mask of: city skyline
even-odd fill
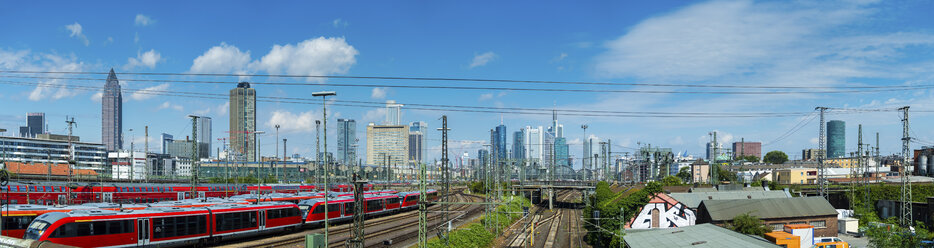
[[[681,94],[673,91],[706,91],[693,87],[607,86],[553,85],[557,89],[591,88],[607,92],[529,92],[521,90],[455,90],[388,87],[415,82],[386,80],[385,87],[331,87],[312,84],[356,83],[350,80],[319,78],[284,79],[254,76],[260,74],[347,76],[395,76],[700,85],[779,86],[811,86],[815,87],[868,86],[896,87],[929,84],[929,72],[918,69],[897,70],[892,68],[925,68],[932,47],[931,28],[918,23],[931,23],[930,3],[913,3],[913,8],[891,9],[889,3],[824,3],[810,5],[740,1],[707,1],[690,3],[634,3],[635,7],[592,3],[571,6],[543,2],[541,13],[603,13],[611,10],[622,14],[584,16],[578,20],[560,21],[532,15],[529,22],[515,22],[499,27],[519,5],[507,5],[497,11],[466,7],[491,19],[467,24],[453,17],[463,17],[463,6],[435,3],[438,15],[422,16],[432,21],[388,18],[378,3],[355,11],[337,11],[323,15],[288,19],[289,14],[266,14],[269,23],[297,21],[308,27],[300,32],[287,32],[289,27],[258,28],[268,26],[209,11],[200,17],[135,3],[114,4],[105,11],[115,14],[101,19],[103,11],[68,2],[48,11],[86,10],[77,14],[38,18],[17,10],[0,17],[0,21],[25,23],[29,25],[0,26],[8,35],[0,38],[0,66],[4,70],[74,71],[106,73],[113,66],[125,93],[119,105],[125,109],[121,127],[123,142],[111,137],[109,143],[143,143],[143,126],[150,126],[150,151],[157,151],[157,132],[181,137],[190,133],[188,114],[212,117],[215,126],[229,127],[229,100],[151,94],[135,90],[225,94],[234,84],[194,85],[176,81],[192,80],[252,83],[260,96],[301,98],[320,88],[339,91],[336,100],[383,102],[392,99],[403,105],[399,123],[421,121],[439,127],[442,113],[450,117],[451,154],[475,153],[488,138],[487,131],[501,123],[513,130],[523,127],[550,126],[550,115],[429,110],[416,104],[447,104],[493,108],[519,108],[682,113],[669,118],[638,114],[634,117],[574,116],[575,111],[558,111],[559,118],[569,129],[563,130],[575,168],[579,168],[584,134],[577,126],[588,124],[587,136],[614,140],[614,150],[636,149],[639,143],[671,148],[703,156],[708,132],[720,131],[723,145],[743,139],[762,143],[762,152],[780,149],[794,158],[804,149],[817,148],[818,121],[812,121],[814,106],[874,109],[912,105],[912,123],[930,123],[933,94],[928,90],[851,93],[751,94]],[[50,133],[65,133],[64,116],[74,116],[78,124],[74,134],[91,143],[104,136],[101,90],[5,84],[0,99],[12,106],[0,116],[0,126],[9,130],[22,126],[28,112],[45,112]],[[273,101],[256,103],[255,130],[265,131],[260,144],[262,156],[272,156],[276,146],[273,125],[281,124],[280,138],[290,138],[289,150],[307,157],[314,155],[314,120],[320,118],[320,106]],[[866,133],[881,132],[882,154],[900,153],[901,123],[891,112],[841,112],[832,117],[847,122],[845,153],[855,151],[855,127],[862,123]],[[329,117],[356,119],[360,124],[387,122],[387,108],[375,106],[357,107],[334,104]],[[96,81],[55,79],[25,80],[56,85],[104,87],[106,75],[79,75]],[[747,117],[695,118],[683,113],[794,113]],[[440,158],[440,134],[429,130],[426,161]],[[233,77],[158,76],[133,74],[141,72],[245,74]],[[734,26],[720,25],[706,33],[689,32],[700,24],[683,20],[706,20],[712,23],[738,23]],[[195,35],[181,27],[209,18],[219,20],[222,26],[205,23]],[[553,86],[511,83],[501,85],[476,83],[488,87],[545,88]],[[675,29],[680,39],[695,41],[687,45],[652,41],[668,38]],[[463,33],[440,36],[418,31],[442,32],[455,25],[464,27]],[[912,130],[919,140],[934,140],[934,131],[919,128]],[[212,128],[212,147],[223,146],[216,138],[231,136],[220,128]],[[706,51],[721,51],[726,43],[735,52],[712,58]],[[616,90],[663,90],[662,94],[610,92]],[[388,37],[380,30],[398,30],[413,37]],[[35,3],[14,3],[10,10],[34,8]],[[777,30],[773,33],[744,36],[748,30]],[[833,18],[813,18],[812,12],[828,12]],[[249,10],[249,5],[234,3],[230,10]],[[291,64],[301,59],[334,63]],[[501,39],[477,38],[467,34],[488,34]],[[288,86],[263,83],[308,83],[304,86]],[[330,126],[328,136],[337,138],[335,126]],[[799,122],[808,124],[786,136]],[[227,25],[242,25],[245,29],[230,30]],[[178,36],[190,37],[187,42],[176,42]],[[424,44],[454,44],[445,48]],[[358,146],[360,159],[367,152]],[[546,31],[529,27],[553,27]],[[328,149],[336,152],[335,141]],[[743,91],[769,90],[752,88]]]

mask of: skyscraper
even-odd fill
[[[514,132],[514,136],[512,150],[512,159],[519,161],[525,159],[526,154],[524,130],[519,129],[521,130]]]
[[[386,103],[386,120],[384,125],[401,125],[401,108],[404,104],[398,104],[393,100],[388,100]]]
[[[568,166],[569,159],[569,155],[568,146],[565,137],[560,137],[555,139],[554,146],[556,167]]]
[[[832,120],[827,122],[827,158],[837,158],[845,156],[845,122],[840,120]]]
[[[388,165],[396,167],[402,166],[408,163],[409,140],[408,127],[403,125],[375,125],[371,123],[367,127],[367,163],[371,165]],[[387,164],[386,160],[390,162]]]
[[[409,128],[409,160],[412,162],[424,162],[425,157],[424,157],[427,152],[427,144],[428,124],[424,122],[419,121],[410,123]]]
[[[20,137],[35,138],[39,134],[46,133],[45,114],[43,113],[27,113],[27,126],[20,126]]]
[[[115,151],[123,148],[122,126],[122,98],[121,87],[113,69],[111,69],[107,78],[102,98],[102,142],[108,151]]]
[[[338,119],[338,134],[336,159],[338,163],[345,164],[352,164],[354,161],[357,142],[356,139],[356,124],[355,120],[349,119]]]
[[[525,139],[526,152],[526,158],[528,162],[536,168],[540,169],[543,164],[544,156],[545,152],[544,135],[543,128],[540,126],[533,128],[531,126],[527,126],[524,130],[525,134],[523,135]]]
[[[174,137],[171,135],[166,133],[162,133],[161,136],[161,144],[162,154],[168,154],[168,149],[170,145],[174,141]]]
[[[202,149],[206,150],[207,154],[210,154],[212,150],[212,120],[210,117],[206,117],[202,116],[197,119],[198,123],[198,142],[202,144]]]
[[[506,146],[507,134],[507,130],[505,125],[496,126],[494,130],[493,145],[495,151],[494,158],[496,161],[498,163],[507,158],[506,154],[507,154]]]
[[[240,82],[235,89],[230,90],[229,107],[229,115],[230,119],[229,124],[229,129],[231,140],[231,152],[243,159],[247,161],[258,161],[255,157],[255,144],[256,118],[256,94],[255,89],[251,88],[249,83],[245,82]]]

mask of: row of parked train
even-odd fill
[[[356,214],[352,193],[328,192],[328,210],[325,214],[324,193],[295,193],[253,194],[236,196],[225,199],[215,198],[191,199],[143,204],[120,204],[94,203],[66,206],[16,205],[3,206],[3,235],[80,247],[169,247],[212,243],[224,240],[273,232],[294,230],[309,226],[319,226],[326,217],[335,222],[350,219]],[[417,208],[420,192],[365,191],[363,212],[367,217]],[[430,189],[426,196],[429,203],[438,199],[438,192]]]
[[[152,203],[161,201],[216,197],[228,197],[238,195],[251,194],[288,193],[313,192],[321,189],[323,185],[297,184],[263,185],[205,184],[200,185],[195,188],[196,195],[192,196],[192,186],[167,184],[95,183],[68,183],[60,182],[14,183],[1,187],[0,201],[4,204],[35,204],[39,205],[74,204],[101,202],[136,203]],[[330,192],[352,192],[352,185],[337,184],[329,187]],[[372,189],[372,185],[367,185],[363,188],[368,191]]]

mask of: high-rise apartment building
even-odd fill
[[[46,129],[45,114],[43,113],[27,113],[27,126],[20,126],[20,137],[29,138],[35,138],[39,134],[47,133]]]
[[[115,151],[123,148],[122,126],[122,98],[121,87],[113,69],[111,69],[107,78],[102,98],[102,142],[108,151]]]
[[[831,120],[826,123],[827,133],[827,158],[837,158],[846,156],[845,153],[845,122],[840,120]]]
[[[402,115],[401,109],[403,106],[403,104],[398,104],[393,100],[388,100],[386,103],[386,120],[384,125],[401,125]]]
[[[356,156],[356,148],[357,144],[356,131],[356,124],[355,120],[349,119],[337,119],[338,125],[337,154],[336,162],[343,164],[352,164]]]
[[[526,151],[525,144],[525,138],[524,134],[525,134],[524,130],[521,130],[514,132],[513,136],[512,153],[512,159],[519,161],[524,160],[526,156],[525,151]]]
[[[256,112],[256,93],[255,89],[251,88],[249,83],[245,82],[240,82],[235,89],[230,90],[229,105],[229,118],[230,116],[229,126],[231,141],[231,151],[236,159],[242,159],[253,162],[257,160],[255,150]]]
[[[387,165],[395,167],[402,166],[408,163],[409,139],[409,130],[407,126],[401,125],[377,125],[370,123],[367,127],[367,164],[384,166]]]
[[[428,124],[424,122],[410,122],[409,129],[409,158],[410,162],[420,163],[425,161],[425,156],[427,153],[427,144]]]

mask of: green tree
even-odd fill
[[[766,154],[763,160],[763,162],[775,164],[782,164],[788,160],[788,156],[784,152],[775,150],[777,151],[771,151]]]
[[[662,185],[665,186],[673,186],[682,185],[682,180],[678,177],[669,175],[669,176],[664,177],[661,181]]]
[[[751,162],[756,163],[754,162],[759,162],[759,157],[754,156],[750,155],[746,155],[748,156],[742,156],[737,158],[736,160],[746,161],[747,162]]]
[[[676,177],[680,178],[682,182],[691,182],[693,177],[692,177],[690,169],[690,167],[682,167],[676,175]]]
[[[722,169],[718,170],[718,179],[721,181],[728,181],[733,182],[737,181],[737,174],[729,171],[725,169]]]
[[[762,185],[760,181],[756,180],[757,181],[753,181],[750,185],[750,186],[755,187],[761,187]]]
[[[772,229],[764,225],[760,219],[754,216],[747,214],[741,214],[743,215],[736,216],[728,227],[732,230],[741,233],[751,235],[762,236]]]

